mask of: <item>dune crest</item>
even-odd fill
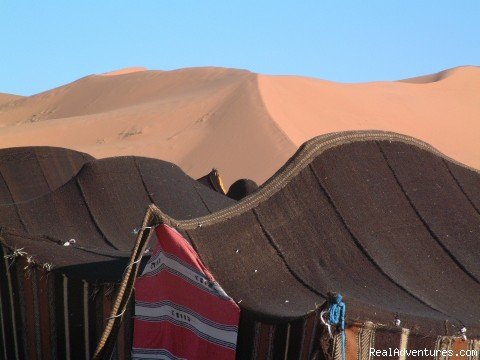
[[[23,97],[21,96],[12,94],[0,93],[0,106],[10,103],[18,99],[20,99]]]
[[[137,155],[163,159],[176,163],[192,177],[202,176],[214,167],[221,169],[227,185],[242,177],[250,176],[262,180],[268,178],[297,149],[269,117],[258,92],[256,74],[247,71],[221,68],[191,68],[172,71],[147,71],[131,73],[120,76],[89,76],[50,91],[24,98],[15,107],[0,109],[0,147],[47,145],[88,151],[98,158],[122,155]]]
[[[114,76],[127,74],[145,71],[149,70],[148,69],[144,67],[126,67],[128,68],[123,68],[121,69],[108,72],[100,74],[100,76]]]
[[[222,173],[227,186],[239,178],[251,178],[261,183],[273,174],[295,151],[300,144],[313,137],[332,131],[374,129],[394,131],[422,139],[457,160],[480,169],[480,68],[466,67],[448,70],[422,80],[416,80],[347,84],[295,76],[265,76],[242,70],[208,67],[183,69],[171,71],[155,71],[136,68],[116,71],[105,76],[93,75],[33,96],[22,97],[0,94],[0,147],[43,145],[64,147],[88,153],[98,158],[122,155],[135,155],[159,158],[176,163],[192,177],[202,176],[214,167]]]
[[[423,84],[436,82],[444,80],[450,78],[464,78],[479,72],[480,70],[478,66],[461,66],[442,71],[432,74],[415,77],[399,80],[399,82],[419,84]]]
[[[398,132],[424,140],[448,155],[459,161],[476,168],[480,168],[480,124],[477,119],[480,114],[480,67],[468,67],[449,70],[436,75],[446,80],[433,82],[424,82],[415,84],[400,82],[378,82],[355,84],[334,83],[315,79],[290,76],[258,76],[259,91],[270,116],[297,146],[314,136],[334,131],[378,129]]]

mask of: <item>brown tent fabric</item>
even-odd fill
[[[16,255],[3,246],[0,249],[0,350],[0,359],[90,359],[101,336],[110,315],[115,294],[118,290],[118,284],[93,282],[69,277],[57,270],[51,270],[43,264],[34,263],[28,253]],[[132,342],[133,327],[131,322],[123,322],[115,342],[116,346],[111,359],[129,359]],[[130,302],[125,311],[125,317],[129,319],[133,316],[133,306]]]
[[[136,236],[135,228],[141,226],[145,208],[153,202],[172,216],[187,219],[205,215],[234,204],[233,200],[209,189],[186,175],[175,165],[160,160],[137,157],[121,157],[96,160],[88,155],[65,149],[49,148],[12,148],[0,152],[0,259],[0,359],[40,359],[91,358],[110,315],[115,294],[126,268]],[[114,359],[130,358],[133,325],[131,321],[126,321],[120,326],[113,354]],[[123,316],[131,320],[133,309],[130,301]]]
[[[6,358],[64,358],[66,354],[90,355],[108,319],[117,287],[112,280],[121,277],[135,237],[131,228],[141,226],[143,213],[148,203],[154,202],[160,206],[150,224],[164,222],[175,227],[187,237],[225,290],[242,309],[237,351],[240,359],[268,359],[341,358],[339,333],[330,340],[320,318],[329,292],[341,292],[347,305],[347,359],[368,359],[368,347],[379,349],[391,347],[414,349],[480,349],[480,307],[480,262],[480,173],[447,158],[426,144],[406,136],[385,132],[369,131],[330,134],[316,138],[303,145],[287,164],[254,194],[237,203],[210,190],[186,176],[173,165],[157,167],[155,160],[131,157],[90,161],[73,177],[59,188],[23,204],[8,204],[0,206],[2,217],[0,238],[3,264],[0,273],[1,334],[0,355]],[[131,344],[132,303],[127,304],[122,323],[115,319],[114,332],[114,358],[128,357]],[[42,336],[40,329],[48,325],[53,335],[49,338]],[[468,340],[459,338],[461,327],[466,327]],[[72,237],[76,242],[68,246],[62,245]],[[99,275],[103,281],[93,281]]]
[[[6,233],[14,231],[27,237],[43,237],[43,242],[27,240],[25,244],[17,238],[11,244],[20,244],[38,257],[40,262],[52,263],[56,267],[61,266],[67,276],[81,276],[85,280],[91,279],[109,281],[121,279],[121,270],[106,273],[92,265],[96,256],[104,256],[106,261],[119,258],[127,260],[135,239],[134,229],[142,222],[145,208],[151,203],[155,203],[164,211],[174,217],[187,219],[205,215],[233,204],[234,201],[207,188],[187,176],[175,165],[159,160],[137,157],[118,157],[86,162],[79,172],[58,188],[27,200],[16,202],[3,202],[0,206],[0,225]],[[47,190],[37,176],[31,176],[33,185],[30,190],[38,194]],[[26,176],[21,163],[17,168],[18,177]],[[51,251],[56,251],[55,261],[48,261]],[[72,240],[71,246],[67,248],[58,246]],[[15,168],[11,165],[9,172],[15,174]]]
[[[447,158],[423,142],[401,135],[385,132],[370,131],[332,134],[319,137],[304,144],[292,159],[256,193],[233,206],[201,218],[184,221],[175,220],[158,212],[159,221],[170,224],[185,233],[222,286],[241,305],[242,313],[238,352],[240,358],[274,358],[276,353],[313,357],[321,354],[323,333],[318,314],[324,306],[328,292],[342,293],[347,305],[347,320],[350,325],[374,322],[377,336],[376,345],[400,344],[401,333],[411,333],[411,345],[417,336],[428,338],[429,348],[438,348],[437,335],[459,336],[461,327],[466,327],[468,337],[480,337],[480,214],[478,208],[480,189],[480,174]],[[400,321],[401,327],[393,325],[395,320]]]
[[[67,149],[51,147],[18,147],[14,148],[0,149],[0,205],[14,203],[24,202],[34,199],[57,189],[70,180],[76,175],[85,163],[95,159],[87,154]]]

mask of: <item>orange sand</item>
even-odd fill
[[[191,68],[172,71],[147,71],[142,68],[131,68],[101,75],[92,75],[63,86],[29,97],[22,97],[0,94],[0,147],[32,145],[46,145],[66,147],[84,151],[98,157],[132,154],[161,158],[178,164],[193,177],[204,175],[214,166],[219,169],[227,185],[241,177],[249,177],[262,182],[274,173],[294,152],[301,143],[314,136],[333,131],[359,129],[385,129],[407,134],[425,140],[448,155],[473,167],[480,167],[480,67],[461,67],[437,74],[398,82],[380,82],[356,84],[343,84],[302,77],[258,75],[247,71],[221,68]]]
[[[104,76],[114,76],[128,74],[136,72],[146,71],[147,69],[143,67],[127,67],[129,68],[125,68],[101,74],[99,75]]]
[[[22,98],[22,96],[15,95],[9,94],[0,93],[0,106],[2,106],[2,105],[13,101],[14,100]]]

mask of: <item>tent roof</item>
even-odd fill
[[[233,206],[202,218],[179,221],[159,212],[158,217],[186,234],[224,289],[246,310],[273,323],[303,316],[324,302],[328,292],[338,292],[346,297],[348,320],[368,320],[391,324],[397,314],[403,326],[426,333],[444,334],[445,329],[457,329],[466,324],[470,334],[480,334],[480,309],[477,305],[480,294],[480,174],[447,158],[429,145],[406,136],[386,132],[369,131],[330,134],[316,138],[304,144],[288,163],[257,192]]]
[[[40,263],[48,263],[70,275],[103,280],[120,279],[123,269],[120,265],[125,263],[128,258],[136,236],[133,230],[141,224],[145,209],[152,203],[157,204],[162,210],[176,218],[188,219],[208,214],[235,203],[230,199],[209,189],[186,175],[176,165],[160,160],[138,157],[120,157],[95,160],[87,155],[64,149],[31,148],[2,150],[10,157],[0,157],[0,178],[5,180],[0,186],[2,197],[0,204],[0,225],[2,229],[0,241],[13,250],[22,248]],[[103,261],[110,262],[114,260],[119,262],[120,271],[109,268],[107,275]],[[18,162],[7,160],[21,158],[22,154],[29,154],[29,160]],[[69,247],[62,245],[71,239],[76,240]],[[43,159],[39,154],[48,153],[50,157]],[[57,179],[56,183],[47,180]],[[96,267],[95,263],[103,264]]]
[[[14,202],[18,203],[27,201],[41,196],[59,188],[77,174],[83,165],[88,162],[95,159],[87,154],[67,149],[51,147],[17,147],[13,148],[0,149],[0,206]]]

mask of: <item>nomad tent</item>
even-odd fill
[[[293,158],[256,193],[229,207],[207,216],[180,222],[152,206],[145,219],[143,231],[137,240],[140,249],[157,226],[156,236],[159,248],[168,257],[167,245],[183,241],[191,245],[212,277],[211,284],[218,284],[241,309],[235,357],[243,359],[372,359],[371,348],[382,358],[430,357],[437,350],[436,359],[478,359],[480,328],[480,174],[447,158],[426,144],[408,137],[391,133],[371,131],[333,134],[319,137],[303,145]],[[158,282],[156,287],[145,288],[151,270],[158,266],[158,254],[147,262],[135,288],[137,298],[134,352],[140,358],[181,358],[185,351],[181,339],[162,338],[162,334],[145,332],[143,328],[169,321],[169,313],[162,317],[154,313],[164,308],[146,298],[165,293],[166,283]],[[197,326],[195,336],[207,338],[212,332]],[[190,308],[198,307],[196,297],[191,297]],[[346,303],[345,331],[341,326]],[[329,293],[343,294],[343,301]],[[172,271],[165,259],[166,272]]]
[[[234,201],[209,189],[186,175],[175,165],[159,160],[136,157],[121,157],[96,160],[88,155],[64,149],[39,147],[41,148],[14,148],[0,151],[0,359],[87,359],[91,358],[111,311],[112,300],[127,265],[136,236],[135,228],[141,225],[145,210],[153,202],[171,216],[187,219],[205,215],[231,205]],[[129,358],[132,338],[132,322],[125,321],[117,336],[114,358]],[[130,306],[124,316],[130,320],[133,311]]]
[[[406,136],[386,132],[372,131],[328,134],[309,141],[260,189],[237,203],[192,180],[173,165],[156,160],[130,157],[88,161],[62,186],[34,199],[0,205],[3,265],[0,271],[0,358],[88,358],[97,347],[96,358],[130,358],[132,348],[136,358],[182,358],[196,346],[198,358],[209,358],[208,351],[242,359],[373,359],[371,348],[384,358],[431,357],[429,352],[405,355],[405,351],[445,350],[436,354],[436,359],[479,359],[480,349],[480,173],[447,158],[426,144]],[[141,215],[148,204],[153,202],[146,215]],[[166,329],[167,335],[150,329]]]

